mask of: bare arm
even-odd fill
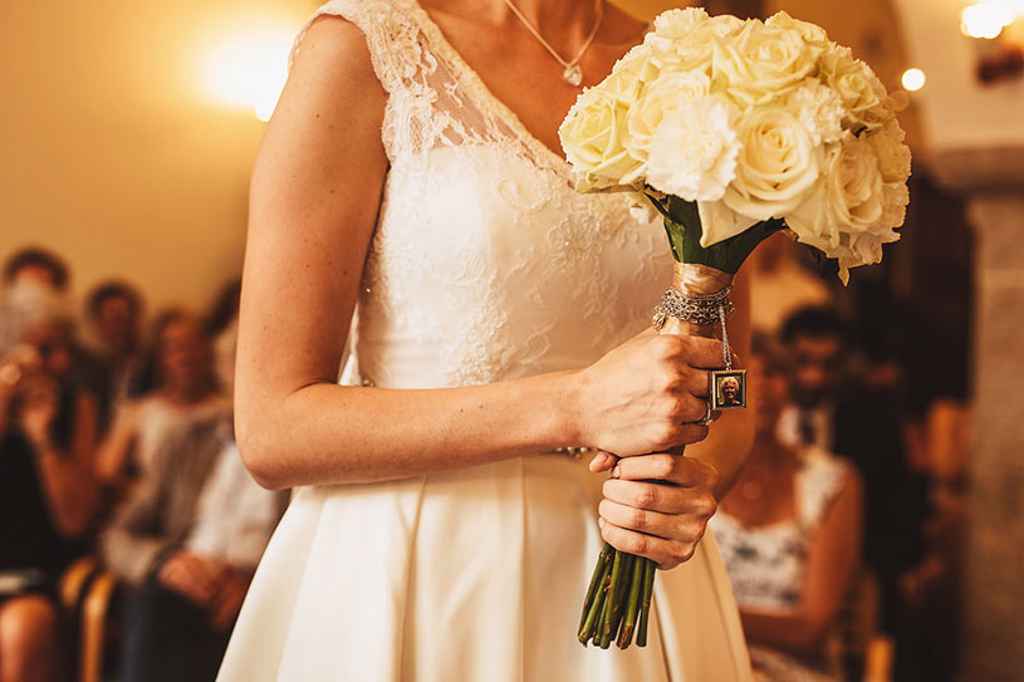
[[[127,458],[137,440],[137,405],[131,404],[123,404],[118,407],[113,426],[98,450],[96,458],[96,473],[100,481],[108,485],[115,485],[122,479],[125,473]]]
[[[847,475],[843,488],[829,509],[823,522],[816,532],[810,551],[800,611],[795,615],[777,615],[763,612],[741,611],[741,617],[745,631],[751,642],[771,646],[804,655],[819,653],[822,640],[827,633],[841,607],[860,557],[862,525],[862,496],[860,478],[851,470]]]
[[[82,394],[76,400],[72,441],[68,452],[62,452],[47,435],[42,433],[30,435],[36,449],[43,486],[46,492],[56,526],[61,533],[70,537],[78,536],[87,529],[95,516],[100,499],[97,482],[94,475],[93,458],[95,447],[97,424],[97,412],[95,401],[89,396]]]
[[[695,442],[707,435],[703,427],[682,424],[702,417],[706,382],[698,368],[715,367],[720,361],[720,345],[703,339],[638,337],[605,359],[600,369],[552,374],[485,386],[430,390],[393,390],[335,385],[340,353],[347,336],[388,165],[379,135],[386,96],[373,74],[363,37],[352,25],[333,17],[318,20],[308,33],[269,129],[254,172],[239,337],[236,425],[243,458],[257,480],[269,487],[386,480],[437,470],[469,466],[564,445],[588,445],[629,455]],[[602,404],[597,396],[615,392],[617,406]]]

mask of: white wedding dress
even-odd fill
[[[603,478],[589,473],[585,461],[552,452],[394,482],[299,489],[267,550],[243,608],[218,679],[222,682],[549,682],[730,682],[750,679],[748,658],[730,585],[712,537],[707,536],[690,562],[657,576],[653,619],[647,648],[584,649],[575,637],[583,596],[602,543],[595,517]],[[670,281],[671,257],[661,225],[635,222],[624,195],[579,195],[570,188],[566,162],[533,137],[466,64],[415,0],[334,0],[316,12],[343,16],[365,33],[375,70],[389,97],[382,137],[391,163],[378,224],[366,266],[353,334],[350,379],[392,388],[447,387],[492,382],[587,365],[649,324],[650,308]]]

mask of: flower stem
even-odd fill
[[[596,633],[601,622],[599,618],[603,608],[610,582],[611,559],[614,550],[607,544],[600,554],[598,564],[591,587],[593,592],[588,592],[588,599],[585,605],[581,624],[578,633],[578,639],[585,646]]]
[[[632,641],[640,604],[640,597],[646,571],[647,560],[636,556],[632,566],[629,594],[625,610],[624,621],[618,636],[617,645],[621,650],[629,647]]]
[[[615,623],[615,616],[618,605],[622,575],[623,564],[626,554],[615,550],[612,566],[611,578],[604,607],[600,640],[600,648],[608,648],[613,637],[612,630]]]
[[[582,636],[583,626],[589,614],[590,608],[597,594],[597,590],[601,587],[610,561],[614,550],[609,544],[605,543],[599,555],[586,596],[580,620],[579,630]]]
[[[637,645],[641,647],[645,647],[647,642],[647,636],[653,593],[653,586],[656,570],[656,566],[653,561],[647,560],[644,566],[644,579],[642,591],[642,598],[640,616],[640,620],[637,635]]]
[[[599,644],[600,632],[603,622],[604,607],[608,593],[608,586],[610,583],[610,575],[606,574],[604,580],[605,584],[596,596],[586,620],[583,630],[580,634],[580,640],[585,646],[589,640],[593,639],[595,644]]]

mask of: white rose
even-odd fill
[[[706,248],[740,234],[755,225],[758,221],[738,214],[727,206],[723,200],[713,202],[698,202],[698,209],[702,227],[701,246]]]
[[[734,116],[727,101],[712,97],[704,97],[695,101],[682,103],[679,107],[667,111],[652,140],[647,163],[646,176],[648,184],[660,191],[690,201],[712,202],[721,199],[736,173],[736,162],[740,149],[740,144],[732,123]]]
[[[840,143],[828,145],[824,152],[824,162],[819,180],[802,204],[785,217],[790,228],[804,241],[812,240],[816,246],[825,243],[832,248],[838,247],[840,232],[864,232],[880,221],[882,214],[882,178],[878,168],[877,157],[869,144],[847,132]]]
[[[798,20],[792,17],[786,11],[781,11],[766,20],[765,24],[768,26],[794,30],[798,32],[805,41],[822,48],[828,47],[829,42],[828,36],[825,30],[821,27],[811,23]]]
[[[559,128],[559,137],[567,159],[572,167],[576,189],[583,192],[606,188],[633,181],[642,165],[628,153],[624,145],[626,116],[629,108],[615,88],[607,86],[603,83],[582,93]]]
[[[844,234],[842,242],[831,257],[837,258],[839,266],[839,276],[844,285],[849,283],[849,270],[852,268],[882,262],[882,245],[899,241],[900,235],[894,230],[886,230],[874,233]]]
[[[802,85],[789,96],[787,103],[790,109],[799,112],[800,121],[810,133],[815,145],[838,141],[843,132],[842,123],[845,112],[842,102],[833,90],[821,84],[817,79],[807,78]]]
[[[846,132],[841,143],[829,145],[825,152],[826,161],[821,177],[804,203],[786,217],[788,225],[801,241],[821,249],[828,256],[839,260],[841,277],[845,284],[851,267],[878,262],[881,258],[881,245],[897,240],[900,236],[894,231],[903,223],[909,198],[905,181],[885,183],[878,158],[871,143]]]
[[[893,119],[875,131],[867,135],[866,139],[872,146],[879,160],[879,167],[884,181],[888,183],[905,183],[911,172],[911,153],[909,148],[904,142],[906,135],[900,126],[897,120]]]
[[[644,91],[637,102],[631,107],[627,119],[627,134],[625,144],[627,149],[634,158],[646,160],[651,141],[655,133],[667,112],[678,108],[683,104],[706,96],[710,91],[710,79],[702,71],[685,71],[665,70]]]
[[[851,130],[863,127],[876,128],[895,117],[896,104],[887,94],[884,86],[868,65],[852,57],[851,49],[832,44],[823,55],[820,62],[820,74],[824,83],[837,92],[847,111],[846,124]]]
[[[785,216],[804,201],[805,195],[819,177],[821,156],[808,131],[794,112],[782,107],[753,109],[743,117],[739,129],[739,137],[742,147],[734,180],[726,192],[723,200],[728,207],[739,214],[758,221]]]
[[[804,80],[815,72],[822,48],[806,43],[797,30],[765,25],[758,20],[747,21],[738,35],[726,40],[716,41],[712,67],[713,81],[721,84],[734,99],[745,105],[762,105],[797,88]]]

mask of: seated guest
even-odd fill
[[[142,361],[141,327],[143,308],[142,296],[132,285],[118,281],[109,281],[98,284],[87,297],[86,306],[87,319],[91,325],[96,344],[94,351],[97,359],[103,366],[106,382],[101,415],[103,422],[115,405],[125,400]]]
[[[251,577],[282,509],[275,494],[260,488],[247,473],[231,438],[230,419],[216,418],[181,426],[159,447],[150,472],[141,482],[105,534],[101,543],[108,568],[135,588],[128,595],[122,682],[213,681]]]
[[[109,485],[121,488],[133,477],[144,477],[151,468],[156,452],[171,432],[192,423],[206,421],[224,415],[231,408],[215,377],[210,341],[203,332],[198,320],[186,312],[175,310],[162,314],[154,324],[153,342],[144,368],[139,377],[142,398],[119,405],[113,425],[98,454],[97,463],[100,479]]]
[[[21,346],[0,360],[0,679],[24,682],[62,680],[54,592],[59,577],[69,562],[87,550],[85,539],[98,508],[98,486],[93,474],[96,425],[94,400],[75,381],[71,370],[70,321],[59,312],[60,305],[54,301],[49,309],[36,309],[27,320]]]
[[[788,388],[785,371],[776,352],[760,352],[751,363],[752,385],[757,387],[757,428],[754,449],[736,484],[710,522],[731,579],[751,653],[755,679],[790,682],[828,680],[823,654],[826,637],[836,618],[859,560],[861,524],[861,485],[853,468],[832,456],[815,448],[800,450],[778,440],[777,421],[787,399]]]
[[[852,463],[863,481],[864,535],[862,558],[879,582],[882,630],[896,639],[896,657],[909,651],[918,626],[906,619],[911,609],[900,586],[904,576],[922,561],[925,550],[922,530],[928,509],[927,479],[920,471],[915,471],[907,451],[903,420],[902,389],[883,334],[859,334],[867,339],[867,371],[854,378],[846,360],[854,351],[847,339],[853,335],[833,309],[808,306],[795,312],[783,325],[781,333],[789,366],[790,404],[783,409],[779,422],[779,438],[792,447],[813,447],[834,453]],[[891,318],[884,326],[890,329],[897,323]]]

